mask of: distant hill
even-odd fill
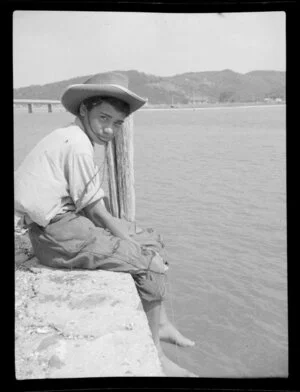
[[[150,104],[181,104],[209,102],[249,102],[262,101],[266,98],[280,98],[285,100],[285,83],[286,73],[279,71],[254,71],[244,74],[238,73],[228,69],[227,70],[202,72],[191,72],[168,77],[157,76],[136,71],[137,70],[123,71],[117,71],[126,74],[129,78],[129,88],[138,94],[147,98]],[[76,84],[84,82],[91,74],[53,83],[42,85],[35,85],[14,89],[14,99],[53,99],[58,100],[67,86],[71,84]]]

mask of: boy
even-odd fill
[[[106,73],[93,76],[83,84],[69,86],[64,93],[61,100],[65,108],[76,117],[75,122],[69,126],[55,130],[39,142],[29,154],[15,173],[15,205],[16,213],[21,216],[28,230],[34,252],[41,263],[54,268],[75,268],[98,269],[130,273],[134,280],[143,305],[165,374],[169,376],[193,376],[193,374],[175,364],[166,357],[161,348],[160,339],[186,347],[195,344],[182,335],[168,320],[162,301],[165,295],[165,283],[167,267],[159,253],[163,246],[161,239],[153,230],[138,230],[135,225],[124,220],[113,217],[105,206],[104,200],[105,196],[101,187],[99,171],[94,162],[94,144],[105,145],[119,132],[126,117],[141,107],[146,101],[128,89],[128,80],[124,75],[117,73]]]

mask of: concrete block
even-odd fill
[[[32,257],[16,264],[15,283],[15,354],[16,378],[20,380],[26,379],[137,376],[164,376],[148,323],[132,278],[129,274],[102,271],[72,270],[58,270],[45,267],[39,264],[37,258]]]

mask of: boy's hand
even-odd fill
[[[94,203],[85,207],[84,211],[87,217],[97,226],[103,227],[109,230],[113,235],[122,239],[128,240],[134,243],[139,246],[141,245],[132,239],[130,235],[130,228],[132,224],[124,219],[120,219],[112,216],[101,202],[102,201],[98,201]]]
[[[130,234],[130,226],[129,222],[128,222],[124,219],[122,219],[111,216],[111,219],[126,236],[129,236]]]

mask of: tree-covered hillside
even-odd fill
[[[285,72],[277,71],[254,71],[244,74],[238,73],[231,70],[200,72],[193,72],[176,75],[168,77],[162,77],[135,71],[137,70],[123,71],[118,71],[128,75],[129,79],[129,88],[142,96],[148,98],[149,104],[181,104],[211,102],[249,102],[262,101],[266,98],[280,98],[285,100]],[[44,85],[33,85],[26,87],[14,89],[14,99],[60,99],[65,88],[71,84],[76,84],[84,82],[91,74]]]

